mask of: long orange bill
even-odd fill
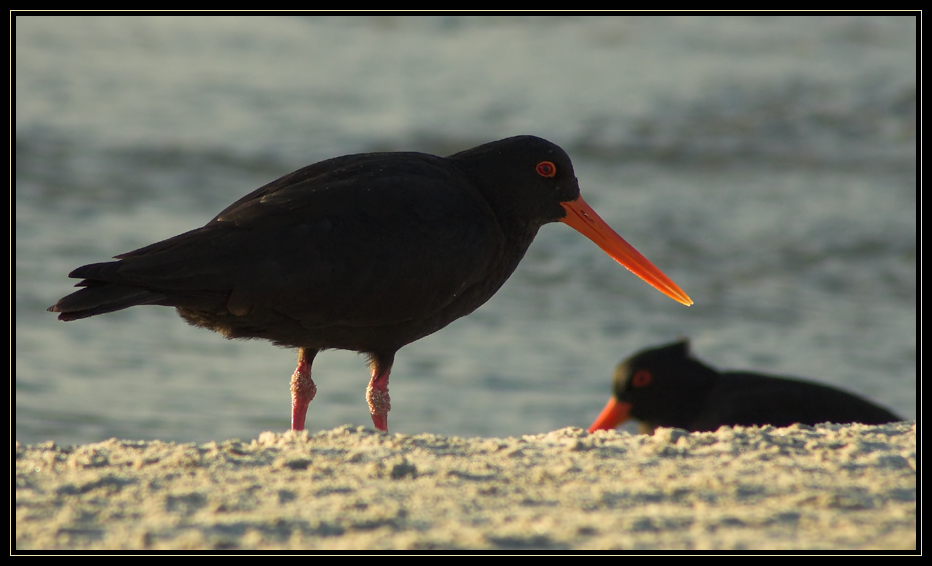
[[[661,292],[673,299],[688,306],[694,303],[686,293],[605,223],[591,207],[580,197],[573,201],[561,203],[567,214],[561,221],[578,231],[596,244],[604,251],[622,265]]]
[[[598,430],[612,430],[630,418],[629,414],[632,404],[625,402],[620,402],[612,398],[597,418],[589,428],[587,432],[592,433]]]

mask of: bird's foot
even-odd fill
[[[376,362],[372,364],[372,377],[368,386],[366,396],[374,426],[381,431],[388,432],[387,421],[387,415],[391,408],[388,388],[388,384],[391,362],[383,363]]]
[[[384,389],[379,389],[374,379],[370,384],[367,389],[366,397],[368,402],[373,423],[376,428],[381,431],[388,431],[387,422],[387,415],[391,408],[390,401],[390,397],[386,386]]]
[[[299,352],[298,364],[291,381],[292,415],[292,430],[304,430],[306,415],[309,403],[316,396],[317,388],[310,375],[310,367],[316,352],[308,353],[302,348]]]

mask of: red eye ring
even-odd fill
[[[537,173],[543,177],[550,178],[556,176],[556,166],[552,162],[548,161],[543,161],[537,164],[536,169]]]
[[[641,388],[647,386],[652,380],[652,374],[647,370],[638,370],[632,378],[632,383],[633,387],[637,388]]]

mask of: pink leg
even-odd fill
[[[370,363],[372,375],[366,394],[373,423],[377,430],[388,432],[387,415],[390,410],[390,397],[388,391],[388,383],[394,354],[387,356],[372,355]]]
[[[312,379],[310,369],[317,351],[301,348],[299,350],[297,367],[291,380],[292,414],[292,430],[304,430],[307,410],[310,402],[316,396],[317,388]]]

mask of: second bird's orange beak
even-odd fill
[[[614,398],[612,398],[597,418],[589,428],[588,432],[592,433],[598,430],[612,430],[629,419],[632,406],[630,403],[618,401]]]

